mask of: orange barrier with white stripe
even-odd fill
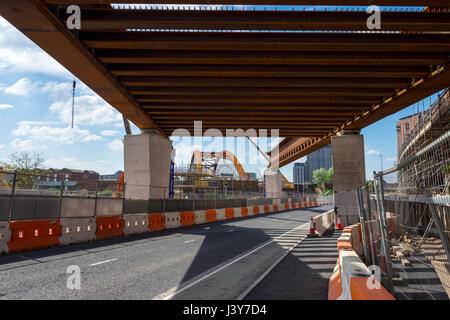
[[[254,215],[258,215],[260,213],[259,208],[259,206],[253,206],[253,213]]]
[[[160,231],[166,229],[165,222],[165,218],[164,214],[160,214],[154,213],[156,214],[148,214],[149,225],[148,226],[150,232]]]
[[[124,227],[123,218],[122,216],[113,216],[111,217],[97,217],[96,220],[97,227],[96,234],[96,239],[102,239],[118,237],[124,235],[123,231]]]
[[[249,213],[249,211],[247,207],[241,207],[241,213],[242,217],[248,217]]]
[[[60,221],[56,219],[50,220],[38,220],[16,221],[10,222],[9,227],[11,231],[11,240],[8,244],[9,252],[15,252],[34,249],[43,248],[60,245],[59,238],[61,231]]]

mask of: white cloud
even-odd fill
[[[0,16],[0,68],[3,73],[20,74],[27,74],[34,73],[48,75],[60,78],[70,79],[71,75],[65,68],[41,49],[13,26],[10,23]]]
[[[33,94],[36,90],[38,86],[38,84],[33,82],[27,78],[22,78],[12,85],[3,89],[5,93],[18,96],[29,96]]]
[[[89,95],[84,95],[75,98],[75,111],[74,120],[75,124],[82,126],[107,125],[112,125],[117,124],[123,121],[121,114],[114,109],[99,96]],[[72,100],[71,98],[67,100],[54,102],[48,109],[61,121],[68,124],[72,122]]]
[[[19,126],[26,125],[52,125],[63,124],[62,122],[50,121],[21,121],[17,123]]]
[[[9,109],[11,109],[15,107],[13,105],[5,104],[0,104],[0,110]]]
[[[119,139],[117,139],[113,141],[109,144],[109,149],[113,150],[114,151],[119,151],[123,150],[123,141]]]
[[[0,145],[0,149],[4,148],[6,146],[4,145]]]
[[[72,83],[68,82],[52,82],[54,81],[46,83],[46,85],[41,89],[41,93],[48,94],[51,99],[55,101],[67,100],[72,98],[72,94],[73,90],[72,87]]]
[[[28,139],[24,141],[33,141],[40,144],[45,143],[49,143],[59,145],[71,145],[76,142],[86,142],[97,141],[103,139],[99,136],[90,134],[89,130],[83,130],[76,127],[57,128],[45,126],[38,126],[20,125],[17,129],[13,131],[13,134],[20,137],[25,137]],[[19,143],[17,138],[14,143]],[[24,144],[27,146],[29,144]]]
[[[27,151],[36,150],[37,148],[36,142],[30,139],[24,140],[19,139],[21,138],[17,138],[11,142],[10,145],[14,150],[19,151]]]
[[[389,157],[391,158],[387,158],[386,161],[395,162],[397,161],[397,158],[395,157]]]
[[[116,130],[103,130],[102,132],[101,130],[101,135],[104,136],[113,136],[119,134],[120,132]]]
[[[380,155],[380,152],[377,150],[369,150],[368,152],[367,150],[367,155]]]

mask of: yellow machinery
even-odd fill
[[[268,157],[258,146],[251,138],[247,136],[248,139],[256,148],[265,158],[269,163],[270,161],[270,159]],[[281,172],[280,172],[282,180],[284,181],[284,186],[285,188],[288,187],[291,189],[294,189],[294,187]]]
[[[221,159],[229,160],[233,162],[234,166],[242,179],[245,180],[248,178],[246,173],[242,166],[234,154],[227,150],[220,152],[200,152],[199,150],[195,150],[192,156],[191,161],[191,168],[195,171],[200,170],[204,167],[216,171],[218,162]],[[205,165],[201,164],[205,163]]]

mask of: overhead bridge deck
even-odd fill
[[[0,14],[141,129],[157,129],[163,136],[170,136],[174,130],[184,128],[194,135],[194,120],[202,120],[202,133],[214,127],[226,135],[226,129],[279,129],[279,136],[293,139],[280,145],[279,157],[271,160],[283,166],[329,143],[333,135],[342,130],[359,130],[450,85],[449,61],[450,47],[450,7],[450,1],[375,1],[237,0],[207,1],[208,7],[188,6],[205,2],[197,0],[174,1],[182,6],[156,7],[173,1],[160,0],[150,1],[120,1],[121,5],[111,5],[111,1],[89,0],[19,0],[0,2]],[[291,6],[343,6],[405,6],[409,8],[382,8],[381,30],[367,30],[368,13],[364,10],[339,7],[316,10]],[[80,5],[81,13],[81,30],[69,30],[66,25],[68,5]],[[252,5],[278,5],[277,10],[252,7]],[[251,6],[246,8],[229,7],[236,4]]]

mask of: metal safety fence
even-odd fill
[[[386,288],[392,292],[393,288],[393,281],[396,277],[392,264],[392,259],[396,259],[406,264],[419,261],[428,268],[436,272],[448,294],[450,293],[450,276],[449,272],[450,256],[449,246],[450,238],[450,131],[448,131],[421,148],[415,153],[395,167],[382,172],[374,173],[374,182],[358,189],[358,198],[359,212],[363,233],[364,247],[366,263],[370,265],[377,265],[382,273],[382,281]],[[423,262],[422,257],[426,258],[427,262]]]

